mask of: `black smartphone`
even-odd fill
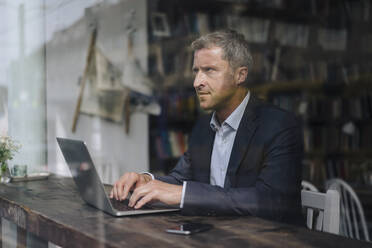
[[[199,232],[205,231],[210,229],[214,226],[210,224],[196,223],[185,223],[187,224],[183,224],[167,229],[166,228],[166,232],[176,234],[188,235]]]

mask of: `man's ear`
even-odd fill
[[[236,72],[235,76],[236,74],[236,81],[238,85],[240,85],[245,82],[246,79],[248,75],[248,67],[244,66],[240,66],[242,67],[237,68]]]

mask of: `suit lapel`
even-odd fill
[[[258,125],[258,121],[256,117],[255,109],[259,103],[259,100],[252,95],[251,96],[244,112],[243,116],[236,134],[228,166],[224,184],[224,188],[230,188],[235,182],[235,176],[238,169],[249,147],[250,142],[256,129]]]
[[[206,146],[208,150],[206,151],[207,157],[206,155],[207,162],[206,160],[205,164],[207,168],[208,169],[204,179],[206,183],[210,183],[210,179],[211,159],[213,147],[214,143],[215,133],[212,129],[213,128],[209,128],[207,142]]]
[[[210,168],[212,151],[214,142],[215,132],[211,129],[209,123],[211,118],[210,114],[204,125],[201,126],[205,127],[197,134],[198,136],[197,141],[197,145],[193,144],[193,149],[195,156],[194,163],[196,163],[195,169],[197,170],[194,175],[196,180],[197,181],[206,183],[210,184]]]

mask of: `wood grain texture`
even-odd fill
[[[353,240],[330,234],[311,231],[304,228],[269,221],[249,216],[245,217],[215,217],[183,216],[177,213],[165,214],[154,214],[126,217],[113,217],[98,210],[86,204],[80,197],[71,178],[52,176],[47,180],[28,182],[11,183],[6,185],[0,185],[0,215],[43,239],[64,247],[199,247],[312,247],[372,247],[371,243]],[[198,222],[213,224],[214,228],[209,231],[188,236],[177,235],[166,233],[164,230],[179,223]]]
[[[17,248],[26,248],[27,246],[27,231],[24,229],[18,226],[17,229]]]

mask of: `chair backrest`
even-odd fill
[[[309,182],[305,180],[302,180],[301,185],[302,185],[302,189],[312,191],[319,192],[319,191],[316,186]]]
[[[314,191],[302,190],[301,193],[302,202],[302,206],[307,209],[307,228],[337,234],[339,233],[340,209],[340,197],[338,192],[334,190],[329,190],[325,193],[315,192]],[[314,224],[312,212],[316,210],[318,214],[315,218],[315,222]]]
[[[355,192],[346,182],[341,179],[336,178],[330,180],[326,182],[326,187],[332,190],[335,190],[339,192],[341,200],[340,203],[340,234],[344,236],[357,239],[362,240],[370,241],[369,236],[368,230],[363,209],[358,197]]]
[[[314,209],[310,208],[307,208],[306,210],[307,226],[311,229],[313,225],[314,215]],[[302,180],[301,185],[303,190],[307,190],[316,192],[320,192],[319,191],[316,186],[309,182],[305,180]],[[317,218],[319,218],[318,216]],[[319,214],[319,211],[318,212]]]

